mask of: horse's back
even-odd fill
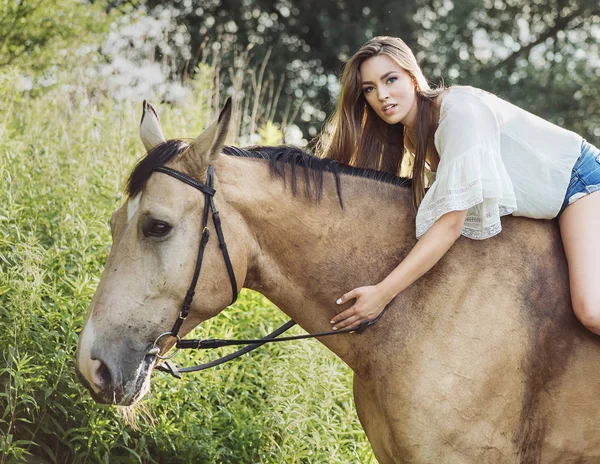
[[[370,425],[372,432],[389,426],[394,436],[386,441],[391,462],[562,462],[578,457],[600,460],[600,437],[594,424],[600,416],[599,387],[600,348],[597,337],[586,331],[576,319],[571,309],[567,268],[556,222],[505,218],[503,233],[491,239],[477,242],[462,238],[433,269],[400,295],[386,316],[387,322],[372,333],[374,347],[368,367],[356,374],[357,409],[377,409],[383,420]],[[360,391],[375,391],[372,399],[360,400]]]

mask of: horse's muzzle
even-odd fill
[[[120,368],[115,364],[111,365],[96,357],[88,360],[87,376],[82,373],[78,365],[76,372],[79,380],[83,386],[87,388],[94,400],[99,403],[128,406],[137,402],[149,391],[150,375],[153,367],[157,359],[155,355],[148,354],[144,356],[137,366],[128,363]]]

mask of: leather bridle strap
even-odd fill
[[[163,173],[175,178],[191,186],[204,193],[205,195],[214,196],[216,192],[208,179],[208,170],[207,173],[207,181],[208,185],[200,182],[180,172],[170,168],[164,166],[160,166],[156,168],[155,167],[154,171]],[[212,173],[212,166],[209,166],[209,168]]]
[[[215,339],[195,340],[191,339],[187,340],[178,340],[176,346],[180,349],[213,349],[225,346],[246,345],[251,345],[255,344],[260,345],[267,343],[272,343],[324,337],[348,333],[354,333],[361,334],[369,327],[377,323],[389,307],[389,303],[377,317],[372,320],[364,320],[358,327],[352,328],[347,328],[331,331],[276,338],[271,334],[261,339]]]
[[[209,362],[190,367],[179,368],[168,360],[157,366],[156,369],[169,374],[177,378],[181,379],[181,373],[194,372],[200,371],[217,366],[232,360],[252,351],[267,343],[280,342],[336,335],[354,332],[361,335],[367,328],[378,322],[389,307],[391,303],[390,302],[377,317],[372,320],[363,321],[358,328],[345,329],[333,331],[278,338],[277,337],[295,325],[295,321],[291,320],[266,336],[261,339],[238,340],[240,339],[230,340],[213,339],[205,340],[178,340],[177,345],[177,349],[213,349],[225,346],[245,344],[245,347],[230,354]]]
[[[199,365],[188,367],[179,368],[173,364],[170,360],[166,360],[161,364],[157,365],[155,369],[169,374],[177,378],[181,378],[181,373],[196,372],[211,368],[223,364],[239,357],[245,354],[253,351],[263,345],[269,340],[274,338],[288,330],[296,324],[296,322],[290,319],[289,321],[264,337],[255,343],[246,346],[234,352],[211,361]]]
[[[154,171],[166,174],[179,180],[195,188],[203,193],[205,198],[202,225],[202,231],[195,268],[190,285],[187,292],[179,315],[170,332],[173,337],[177,337],[182,324],[188,315],[195,292],[202,265],[204,252],[210,236],[210,231],[208,225],[209,210],[212,210],[213,220],[231,284],[232,292],[232,299],[231,304],[233,304],[237,298],[238,292],[237,284],[222,230],[220,217],[214,202],[214,196],[216,192],[214,188],[214,171],[212,165],[207,168],[207,180],[206,184],[201,183],[194,179],[178,171],[164,166],[159,166]]]

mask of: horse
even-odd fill
[[[405,180],[372,170],[341,165],[291,147],[233,148],[224,145],[231,114],[228,104],[216,122],[192,142],[164,139],[157,113],[145,102],[140,134],[148,153],[133,170],[127,186],[128,200],[111,215],[112,247],[84,323],[76,356],[78,376],[97,402],[126,405],[137,402],[149,389],[151,371],[159,362],[155,340],[177,320],[195,268],[194,255],[203,236],[204,193],[157,169],[164,165],[206,185],[209,166],[214,168],[214,189],[235,284],[261,292],[310,334],[330,329],[330,318],[351,305],[336,305],[336,298],[353,288],[382,280],[408,253],[416,242],[410,188]],[[436,266],[394,299],[382,320],[361,334],[349,333],[318,339],[352,368],[354,399],[359,419],[379,463],[517,463],[600,462],[600,400],[600,341],[577,321],[571,308],[567,268],[556,221],[504,217],[502,234],[480,242],[461,237]],[[181,320],[180,337],[221,311],[231,302],[232,291],[223,254],[216,240],[208,241],[188,317]],[[170,350],[176,339],[160,336],[160,353]],[[206,227],[215,228],[212,217]]]

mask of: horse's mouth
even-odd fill
[[[156,355],[148,354],[143,359],[137,376],[124,387],[125,394],[118,404],[124,406],[129,406],[134,404],[141,400],[150,390],[150,379],[153,368],[157,360]]]
[[[82,385],[89,391],[91,396],[97,403],[124,406],[130,406],[140,401],[150,389],[150,378],[152,370],[157,360],[156,356],[152,354],[148,354],[142,360],[135,374],[134,378],[128,381],[123,385],[112,385],[111,388],[98,392],[93,389],[88,381],[78,369],[76,369],[77,376]]]

